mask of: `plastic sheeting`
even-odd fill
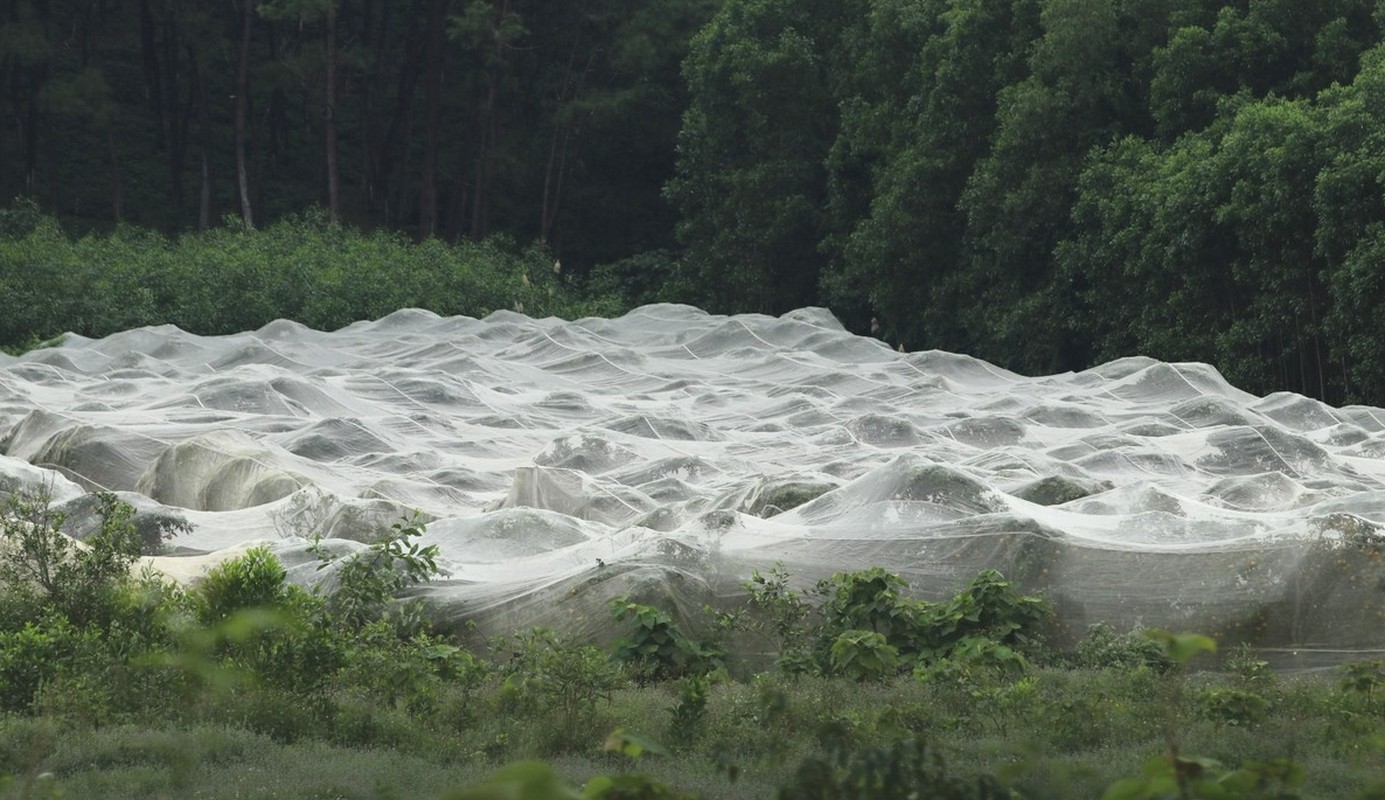
[[[159,565],[186,579],[253,541],[268,540],[305,582],[315,578],[304,540],[321,534],[340,548],[371,540],[415,508],[424,514],[449,576],[426,590],[445,619],[471,620],[489,634],[540,623],[586,636],[609,635],[609,598],[666,599],[685,609],[732,596],[751,571],[782,561],[802,586],[839,571],[879,566],[901,573],[923,596],[944,597],[979,569],[993,567],[1052,601],[1074,635],[1093,622],[1192,629],[1257,642],[1290,666],[1326,663],[1385,649],[1385,411],[1363,407],[1336,408],[1290,393],[1257,398],[1230,386],[1211,366],[1126,358],[1079,373],[1026,378],[960,354],[895,352],[878,341],[849,334],[823,309],[804,309],[781,316],[714,316],[686,306],[656,304],[615,319],[534,319],[503,311],[481,320],[409,310],[328,333],[284,321],[230,337],[198,337],[168,326],[128,331],[96,341],[70,335],[62,346],[0,361],[0,489],[48,486],[61,503],[98,488],[119,491],[144,511],[191,523]]]

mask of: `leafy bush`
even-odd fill
[[[657,681],[687,675],[702,675],[721,666],[721,653],[715,648],[710,648],[686,636],[668,613],[657,608],[632,602],[623,598],[614,598],[610,604],[613,618],[617,621],[633,620],[635,624],[634,632],[616,641],[616,660],[635,666],[639,672]]]
[[[45,683],[54,680],[62,669],[71,670],[76,664],[84,662],[91,651],[99,648],[99,634],[93,630],[79,630],[62,616],[54,615],[16,631],[0,632],[0,709],[8,711],[28,711]]]
[[[752,578],[742,586],[747,592],[748,614],[744,617],[746,625],[766,638],[777,651],[777,665],[787,674],[796,674],[811,671],[813,666],[810,637],[806,636],[804,630],[812,609],[799,593],[793,591],[789,586],[789,576],[781,564],[776,564],[768,573],[763,574],[757,570],[752,573]]]
[[[349,629],[358,629],[390,615],[391,603],[412,586],[428,581],[440,574],[436,561],[438,545],[423,546],[411,540],[422,536],[425,531],[419,512],[392,525],[390,533],[364,551],[339,559],[318,546],[319,570],[336,567],[332,587],[327,599],[327,611],[337,624]],[[402,633],[418,626],[417,607],[396,609],[392,619]]]
[[[72,238],[29,202],[0,211],[0,346],[19,351],[69,331],[94,338],[138,326],[171,323],[193,333],[214,335],[254,330],[276,319],[293,319],[314,328],[332,330],[362,319],[376,319],[401,308],[422,307],[443,315],[464,314],[480,317],[498,309],[521,308],[536,316],[563,314],[573,317],[594,307],[614,311],[623,303],[603,298],[578,299],[552,271],[553,258],[540,247],[522,248],[503,238],[449,244],[434,238],[415,245],[399,232],[378,230],[367,233],[331,222],[320,209],[292,215],[264,228],[251,230],[238,223],[173,238],[124,224],[111,233]]]
[[[48,604],[77,625],[111,621],[118,586],[129,578],[130,570],[142,552],[143,542],[132,521],[134,509],[111,494],[98,494],[97,512],[101,521],[100,528],[81,545],[63,531],[67,516],[54,508],[47,493],[10,493],[0,505],[0,584],[14,596]]]
[[[1097,623],[1090,627],[1085,637],[1077,643],[1072,656],[1073,665],[1083,669],[1100,669],[1129,670],[1141,667],[1147,667],[1159,673],[1168,673],[1176,666],[1158,642],[1139,632],[1117,634],[1112,626],[1105,623]]]
[[[264,545],[249,549],[239,557],[227,560],[212,568],[198,583],[198,589],[204,602],[204,623],[214,623],[224,619],[236,611],[253,608],[273,608],[279,606],[285,598],[285,580],[287,573],[276,557]]]
[[[899,651],[887,643],[883,635],[874,631],[848,630],[839,635],[834,641],[830,649],[831,674],[838,675],[857,681],[879,680],[897,672],[900,665]]]
[[[906,739],[892,745],[861,748],[845,746],[840,742],[829,742],[827,756],[806,759],[800,766],[792,779],[778,794],[779,800],[894,800],[903,797],[935,798],[939,800],[1008,800],[1012,795],[998,780],[990,776],[971,778],[950,774],[940,753],[927,743],[916,739]]]
[[[683,680],[680,685],[677,703],[667,709],[671,717],[670,732],[676,742],[691,742],[698,737],[706,718],[708,702],[708,693],[711,683],[707,676],[693,675]]]
[[[591,646],[578,646],[562,640],[550,630],[535,629],[518,635],[512,645],[512,657],[501,669],[505,676],[500,696],[502,707],[532,714],[543,714],[554,720],[550,745],[559,747],[574,746],[582,739],[581,731],[590,731],[596,715],[598,702],[603,699],[610,703],[612,692],[626,684],[625,674],[600,650]]]
[[[943,603],[922,605],[910,634],[918,651],[927,658],[946,658],[960,643],[979,638],[1009,645],[1031,645],[1036,643],[1036,630],[1051,614],[1047,604],[1039,598],[1020,594],[998,571],[988,569],[982,571],[948,601]]]
[[[1265,697],[1250,691],[1229,687],[1205,688],[1197,693],[1195,700],[1202,715],[1217,724],[1235,727],[1254,727],[1268,718],[1269,704]]]
[[[886,636],[898,635],[912,626],[918,606],[901,600],[901,593],[908,585],[897,575],[877,567],[862,571],[837,574],[818,585],[818,592],[827,598],[821,609],[827,631],[855,630],[870,630]]]
[[[400,709],[416,715],[431,716],[439,714],[450,700],[452,704],[452,721],[459,724],[469,722],[476,712],[473,701],[490,671],[489,667],[467,651],[436,636],[420,634],[402,641],[392,626],[382,621],[370,624],[353,634],[337,687],[369,699],[374,705]]]
[[[1368,710],[1372,709],[1375,694],[1379,688],[1385,684],[1385,659],[1350,662],[1342,667],[1343,675],[1339,684],[1344,690],[1353,692],[1364,698]]]

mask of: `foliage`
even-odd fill
[[[691,37],[715,9],[715,0],[678,0],[648,4],[601,0],[576,5],[550,0],[513,7],[490,2],[349,5],[336,0],[262,0],[252,5],[153,1],[126,8],[17,1],[9,11],[3,51],[15,71],[0,97],[25,123],[0,132],[0,198],[24,194],[75,232],[132,222],[171,234],[208,227],[241,202],[235,179],[235,122],[225,98],[243,95],[254,112],[244,119],[250,159],[246,176],[256,229],[263,229],[316,203],[332,204],[331,215],[364,229],[430,233],[451,241],[500,235],[546,243],[577,272],[643,251],[673,246],[672,212],[658,197],[673,168],[673,149],[686,97],[678,69]],[[244,31],[251,70],[240,85],[236,57]],[[437,219],[433,230],[422,231],[429,204]],[[0,228],[24,230],[24,218]],[[431,154],[420,170],[419,152]]]
[[[1193,658],[1202,653],[1211,653],[1216,651],[1216,642],[1211,637],[1194,633],[1173,634],[1164,630],[1152,629],[1143,632],[1146,637],[1158,643],[1162,648],[1166,657],[1181,668],[1186,669]]]
[[[809,671],[812,665],[809,640],[801,633],[812,610],[802,596],[789,587],[789,575],[781,563],[777,563],[766,573],[754,570],[751,579],[742,586],[747,592],[747,605],[752,614],[745,617],[745,624],[765,637],[777,651],[777,664],[784,672],[792,674]]]
[[[918,630],[914,635],[924,653],[944,655],[968,640],[978,637],[1007,645],[1029,645],[1037,643],[1037,628],[1050,616],[1050,609],[1041,598],[1020,594],[997,570],[982,570],[946,603],[924,606],[917,622]]]
[[[69,330],[88,337],[159,322],[213,334],[255,329],[280,317],[327,330],[409,306],[478,316],[509,307],[535,314],[614,313],[653,299],[772,314],[811,304],[827,304],[850,328],[906,347],[958,350],[1027,372],[1079,369],[1122,355],[1207,361],[1252,393],[1288,389],[1337,403],[1385,397],[1382,139],[1383,21],[1376,0],[1121,3],[1116,0],[658,0],[552,0],[341,4],[324,0],[263,0],[244,29],[245,4],[142,2],[137,7],[14,0],[0,47],[11,73],[0,91],[14,123],[0,131],[0,197],[26,196],[0,215],[0,348],[23,352]],[[256,226],[213,224],[242,199],[232,182],[234,123],[211,99],[249,97],[250,191]],[[253,71],[239,87],[233,57],[246,30]]]
[[[1225,769],[1217,760],[1183,754],[1173,723],[1183,690],[1184,672],[1192,660],[1200,654],[1215,652],[1217,643],[1209,637],[1193,633],[1174,634],[1161,630],[1145,631],[1150,639],[1159,643],[1168,659],[1177,665],[1167,697],[1169,723],[1166,728],[1166,754],[1147,761],[1140,776],[1119,780],[1107,788],[1102,800],[1142,800],[1167,797],[1239,800],[1245,798],[1274,797],[1290,800],[1299,796],[1295,790],[1306,782],[1304,769],[1290,758],[1274,758],[1266,761],[1246,760],[1239,769]],[[1252,726],[1264,721],[1269,706],[1263,697],[1243,689],[1226,687],[1205,689],[1198,694],[1202,713],[1220,725]]]
[[[403,710],[409,714],[431,716],[447,712],[456,723],[472,722],[479,711],[476,700],[482,686],[492,673],[491,667],[466,650],[438,636],[418,634],[406,640],[400,639],[395,630],[385,622],[374,622],[355,633],[342,670],[334,683],[335,687],[363,697],[373,706]]]
[[[1211,759],[1172,756],[1151,759],[1145,766],[1140,777],[1124,779],[1113,784],[1102,796],[1102,800],[1154,800],[1158,798],[1184,798],[1204,800],[1237,800],[1272,796],[1278,800],[1292,800],[1300,796],[1294,790],[1303,785],[1305,778],[1303,770],[1290,759],[1277,759],[1267,762],[1249,761],[1236,770],[1227,770]]]
[[[1372,660],[1350,662],[1344,665],[1341,686],[1364,697],[1368,710],[1373,706],[1376,691],[1385,683],[1385,660],[1376,659]]]
[[[96,338],[137,326],[170,323],[197,334],[227,334],[257,329],[277,319],[291,319],[318,329],[333,330],[362,319],[382,317],[401,308],[418,307],[444,314],[485,315],[495,310],[521,307],[533,314],[577,314],[586,308],[552,270],[553,258],[541,248],[524,248],[504,239],[448,244],[434,240],[416,244],[387,230],[366,233],[331,222],[320,211],[310,211],[255,230],[215,229],[171,239],[154,232],[125,226],[112,233],[70,238],[51,220],[16,238],[0,237],[1,343],[11,346],[42,341],[69,331]]]
[[[842,633],[834,640],[830,649],[830,673],[856,680],[878,680],[896,672],[900,664],[898,650],[887,643],[884,635],[874,631],[849,630]]]
[[[504,676],[500,699],[505,708],[544,716],[557,722],[552,731],[559,746],[572,746],[580,743],[579,731],[589,730],[596,715],[599,700],[611,701],[612,692],[626,684],[625,674],[600,650],[591,646],[576,646],[559,639],[551,630],[535,629],[516,636],[512,644],[510,660],[503,665],[501,671]]]
[[[255,608],[272,608],[280,605],[286,594],[285,580],[287,573],[276,557],[264,545],[248,549],[242,556],[221,562],[200,579],[198,587],[205,609],[204,621],[210,624],[226,618],[237,611]]]
[[[489,659],[467,651],[455,637],[405,630],[381,616],[350,627],[331,608],[331,596],[289,585],[271,552],[254,548],[185,590],[147,577],[113,576],[105,618],[80,623],[62,614],[49,594],[5,602],[0,624],[0,774],[55,771],[55,790],[86,796],[87,780],[132,787],[127,794],[189,793],[231,771],[240,776],[236,791],[258,790],[261,772],[303,785],[278,794],[372,796],[373,778],[346,792],[340,775],[308,790],[303,766],[328,758],[338,771],[382,748],[394,758],[415,758],[456,786],[458,765],[564,753],[564,770],[593,776],[579,789],[546,767],[518,768],[457,796],[692,797],[678,786],[716,797],[789,797],[1002,796],[1295,797],[1299,791],[1346,796],[1370,788],[1370,775],[1343,775],[1341,764],[1359,758],[1379,723],[1369,699],[1379,664],[1346,667],[1341,681],[1312,676],[1275,678],[1254,654],[1242,649],[1223,665],[1231,672],[1189,675],[1189,668],[1216,644],[1205,636],[1156,632],[1140,637],[1160,652],[1157,661],[1105,630],[1086,660],[1030,662],[1023,641],[1043,619],[1042,608],[995,574],[981,574],[950,599],[933,603],[910,599],[901,578],[871,569],[825,582],[828,596],[791,594],[782,568],[758,584],[767,608],[782,612],[784,640],[824,637],[829,619],[877,621],[882,630],[836,630],[821,675],[762,676],[739,684],[722,671],[632,690],[622,668],[597,648],[537,629],[496,644]],[[24,754],[30,723],[59,725],[62,731],[33,758]],[[613,769],[613,755],[599,753],[600,733],[619,726],[604,745],[609,754],[639,759],[640,772]],[[403,522],[390,533],[402,558],[414,543]],[[1039,746],[1033,754],[998,771],[996,754],[1019,752]],[[667,730],[668,748],[626,730]],[[267,746],[290,766],[261,769]],[[947,764],[924,735],[947,737]],[[896,643],[932,642],[934,650],[908,653]],[[154,785],[131,776],[147,767],[165,782]],[[1210,751],[1231,768],[1185,753]],[[258,752],[227,755],[227,741]],[[1292,739],[1296,761],[1286,760],[1283,743]],[[631,618],[649,607],[626,602]]]
[[[1210,688],[1199,691],[1195,699],[1204,717],[1218,724],[1236,727],[1253,727],[1264,721],[1268,717],[1269,703],[1262,695],[1244,689],[1228,688]]]
[[[1277,677],[1268,661],[1259,657],[1249,643],[1243,643],[1234,649],[1224,664],[1225,668],[1235,675],[1240,684],[1249,689],[1266,689],[1274,687],[1277,682]]]
[[[334,568],[333,579],[334,585],[327,598],[326,610],[337,623],[349,629],[359,629],[388,615],[391,603],[410,587],[432,579],[440,573],[436,561],[438,545],[422,546],[413,540],[426,533],[421,516],[417,511],[413,516],[392,525],[389,534],[363,551],[341,558],[335,557],[319,547],[319,570]],[[410,612],[417,615],[417,608],[406,607],[395,612],[394,621],[404,629],[414,625]]]
[[[119,580],[129,577],[131,568],[142,552],[143,542],[133,523],[134,508],[109,493],[98,495],[99,529],[80,545],[63,531],[66,515],[52,506],[49,496],[41,490],[38,494],[10,493],[0,505],[0,584],[6,591],[48,603],[79,626],[108,619]]]
[[[928,797],[943,800],[983,800],[1007,798],[1011,795],[998,780],[989,776],[969,778],[949,773],[941,755],[935,748],[920,740],[906,739],[890,746],[856,749],[841,742],[829,743],[827,757],[808,759],[800,766],[791,782],[778,792],[779,800],[892,800],[899,797]]]
[[[654,679],[661,680],[688,675],[702,675],[721,666],[721,653],[715,648],[687,637],[680,629],[669,614],[657,608],[632,602],[623,598],[614,598],[610,604],[613,618],[618,621],[634,620],[635,632],[615,642],[615,656],[618,661],[631,664]]]
[[[780,313],[811,301],[823,260],[818,250],[827,183],[823,160],[836,133],[837,116],[832,88],[843,73],[834,68],[843,24],[858,2],[787,2],[783,0],[727,0],[691,43],[683,69],[690,97],[677,146],[677,173],[665,192],[679,212],[678,239],[688,247],[679,263],[679,295],[715,311],[760,311]]]
[[[819,610],[823,624],[817,633],[819,669],[830,672],[853,660],[846,657],[853,652],[872,651],[869,669],[907,666],[919,660],[927,662],[949,658],[958,647],[991,641],[1006,647],[1035,643],[1038,626],[1049,616],[1047,607],[1041,599],[1020,594],[995,570],[982,571],[948,601],[937,603],[907,599],[902,593],[908,585],[897,575],[875,568],[865,571],[838,574],[818,585],[817,592],[827,598]],[[879,641],[860,637],[862,630],[879,634]]]
[[[26,624],[19,630],[0,632],[0,707],[7,711],[29,711],[44,685],[57,677],[60,671],[89,667],[91,654],[100,646],[95,629],[79,630],[63,617],[55,616]]]
[[[1142,667],[1147,667],[1159,673],[1166,673],[1172,670],[1176,664],[1165,654],[1164,648],[1155,640],[1138,632],[1117,634],[1114,628],[1104,622],[1091,625],[1084,637],[1076,645],[1073,652],[1073,661],[1076,666],[1085,669],[1105,669],[1130,670]]]
[[[691,675],[681,681],[677,702],[668,709],[670,716],[670,732],[676,741],[691,742],[696,739],[706,720],[708,704],[708,694],[711,684],[707,675]]]

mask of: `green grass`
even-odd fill
[[[1098,797],[1113,781],[1139,774],[1143,764],[1166,749],[1166,731],[1175,730],[1182,752],[1215,759],[1228,766],[1290,755],[1308,770],[1308,796],[1353,797],[1385,773],[1385,757],[1371,736],[1385,728],[1385,717],[1322,676],[1282,679],[1265,689],[1272,710],[1263,722],[1246,727],[1203,719],[1192,699],[1171,708],[1161,678],[1127,671],[1036,669],[1030,702],[1003,720],[950,687],[923,684],[909,676],[866,685],[829,678],[757,678],[751,682],[720,682],[709,693],[706,717],[694,734],[672,739],[668,709],[677,698],[670,683],[620,690],[602,704],[577,739],[555,740],[551,716],[542,712],[505,714],[497,685],[481,693],[470,722],[444,727],[435,719],[377,709],[370,726],[342,713],[337,722],[304,727],[304,735],[288,740],[224,720],[161,724],[149,721],[90,728],[53,719],[11,716],[0,721],[0,767],[18,779],[51,772],[50,787],[65,797],[345,798],[438,797],[450,789],[479,783],[505,763],[542,757],[575,784],[594,775],[636,769],[680,789],[711,798],[770,798],[798,764],[817,753],[830,730],[863,747],[915,736],[932,740],[956,774],[997,774],[1025,797]],[[645,757],[637,766],[600,748],[615,728],[642,733],[666,744],[670,755]],[[1229,685],[1235,678],[1210,674],[1195,676],[1194,685]],[[739,768],[738,780],[730,782],[723,768],[728,760]]]
[[[946,603],[922,603],[900,594],[904,582],[878,569],[842,575],[820,588],[828,600],[812,611],[770,579],[748,607],[801,643],[785,672],[755,673],[712,639],[668,650],[645,646],[669,640],[671,619],[643,611],[615,655],[543,630],[520,632],[489,651],[509,655],[490,662],[423,628],[423,617],[392,601],[401,564],[427,575],[433,554],[408,542],[420,529],[401,523],[372,546],[329,597],[286,584],[283,567],[268,553],[250,551],[186,590],[102,566],[129,563],[146,544],[117,500],[105,497],[97,557],[76,558],[41,498],[12,497],[0,510],[0,543],[10,548],[0,562],[0,719],[0,772],[8,796],[388,798],[441,797],[515,761],[548,760],[570,784],[634,770],[707,799],[787,797],[893,800],[900,781],[921,795],[971,800],[1012,789],[1022,797],[1099,797],[1120,780],[1127,798],[1169,797],[1172,778],[1201,768],[1211,780],[1278,781],[1288,770],[1253,767],[1291,758],[1307,775],[1307,796],[1362,796],[1384,774],[1385,662],[1359,662],[1341,670],[1286,679],[1244,647],[1213,662],[1214,641],[1195,634],[1120,634],[1097,626],[1070,652],[1053,651],[1030,634],[1047,620],[1041,601],[1021,596],[996,573],[983,572]],[[852,670],[838,669],[851,644],[878,639],[881,626],[900,644],[897,658],[868,665],[856,652]],[[58,573],[90,591],[26,580],[29,553],[50,552]],[[673,795],[632,779],[634,793],[593,795],[668,800]],[[1259,785],[1227,795],[1218,784],[1216,798],[1265,797]],[[553,774],[534,767],[522,778],[554,786]],[[547,792],[493,796],[554,800],[571,794]],[[661,752],[633,763],[630,754],[650,742]],[[763,623],[735,617],[747,632]],[[846,784],[873,792],[842,795]],[[695,667],[679,659],[696,652]]]

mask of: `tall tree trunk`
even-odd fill
[[[25,171],[24,182],[26,194],[32,197],[37,187],[37,175],[39,154],[38,149],[38,108],[37,97],[41,82],[34,73],[34,70],[30,70],[30,83],[25,112],[26,123],[24,131],[25,151]]]
[[[579,39],[575,39],[565,71],[558,98],[547,163],[545,168],[540,231],[540,240],[549,244],[561,207],[562,190],[566,169],[569,137],[572,129],[572,119],[568,110],[580,95],[586,79],[595,60],[595,49],[590,53],[580,75],[573,76]]]
[[[493,65],[487,76],[487,97],[481,117],[481,135],[476,174],[476,185],[472,210],[471,239],[483,239],[490,234],[490,191],[494,170],[493,148],[498,136],[498,123],[497,114],[500,84],[505,64],[505,53],[506,43],[499,32],[510,14],[511,0],[501,0],[496,18],[496,32],[494,43]]]
[[[396,152],[400,150],[407,155],[411,137],[411,128],[413,95],[419,72],[419,24],[423,0],[412,0],[405,39],[405,56],[400,69],[394,112],[386,133],[379,143],[375,172],[379,197],[384,202],[386,221],[396,222],[402,217],[405,194],[400,187],[392,186],[396,162]],[[383,43],[380,52],[384,52]]]
[[[243,225],[248,229],[253,228],[253,220],[246,153],[246,120],[248,104],[248,79],[250,46],[255,0],[242,0],[242,32],[236,88],[234,127],[237,181]]]
[[[469,170],[469,158],[463,158],[452,178],[453,186],[450,196],[446,218],[446,227],[448,235],[455,240],[468,235],[468,230],[473,177]],[[465,154],[472,152],[473,145],[471,139],[473,133],[469,130],[458,144],[457,152]]]
[[[437,233],[437,184],[442,68],[442,46],[445,0],[429,0],[426,34],[425,117],[425,139],[419,197],[419,239],[428,239]]]
[[[210,163],[210,126],[208,97],[205,78],[201,70],[195,49],[189,45],[188,52],[197,95],[197,105],[200,159],[200,177],[199,208],[197,228],[199,232],[207,230],[211,223],[213,190]]]
[[[159,64],[159,54],[156,42],[154,18],[150,6],[150,0],[140,0],[139,5],[140,37],[143,74],[145,85],[145,92],[155,124],[156,146],[161,151],[165,146],[164,114],[163,92],[160,85],[161,75]]]
[[[169,123],[169,162],[171,195],[173,203],[175,228],[182,228],[185,202],[183,176],[186,160],[188,129],[194,97],[190,91],[185,111],[181,103],[179,92],[177,61],[179,47],[176,20],[171,11],[164,19],[163,44],[164,63],[167,73],[164,82]]]
[[[329,4],[326,14],[326,39],[327,53],[326,76],[326,104],[324,126],[324,145],[327,174],[328,206],[330,221],[335,222],[339,220],[340,202],[338,176],[338,147],[335,114],[337,98],[337,67],[336,2],[332,0]]]
[[[489,233],[489,205],[490,197],[489,192],[492,176],[492,148],[496,135],[495,113],[498,103],[498,76],[493,75],[489,81],[486,101],[481,114],[482,121],[476,172],[476,183],[472,208],[472,215],[470,236],[474,239],[484,239]]]
[[[374,154],[380,142],[380,126],[376,106],[378,79],[383,73],[383,46],[388,19],[388,11],[382,14],[379,21],[380,34],[376,33],[375,0],[362,0],[361,40],[366,46],[375,41],[374,71],[358,83],[359,95],[362,145],[360,149],[361,159],[361,198],[367,212],[375,210],[376,161]]]
[[[123,221],[123,190],[120,169],[119,153],[114,132],[114,126],[107,122],[107,141],[110,161],[112,188],[112,206],[114,222],[119,223]]]

